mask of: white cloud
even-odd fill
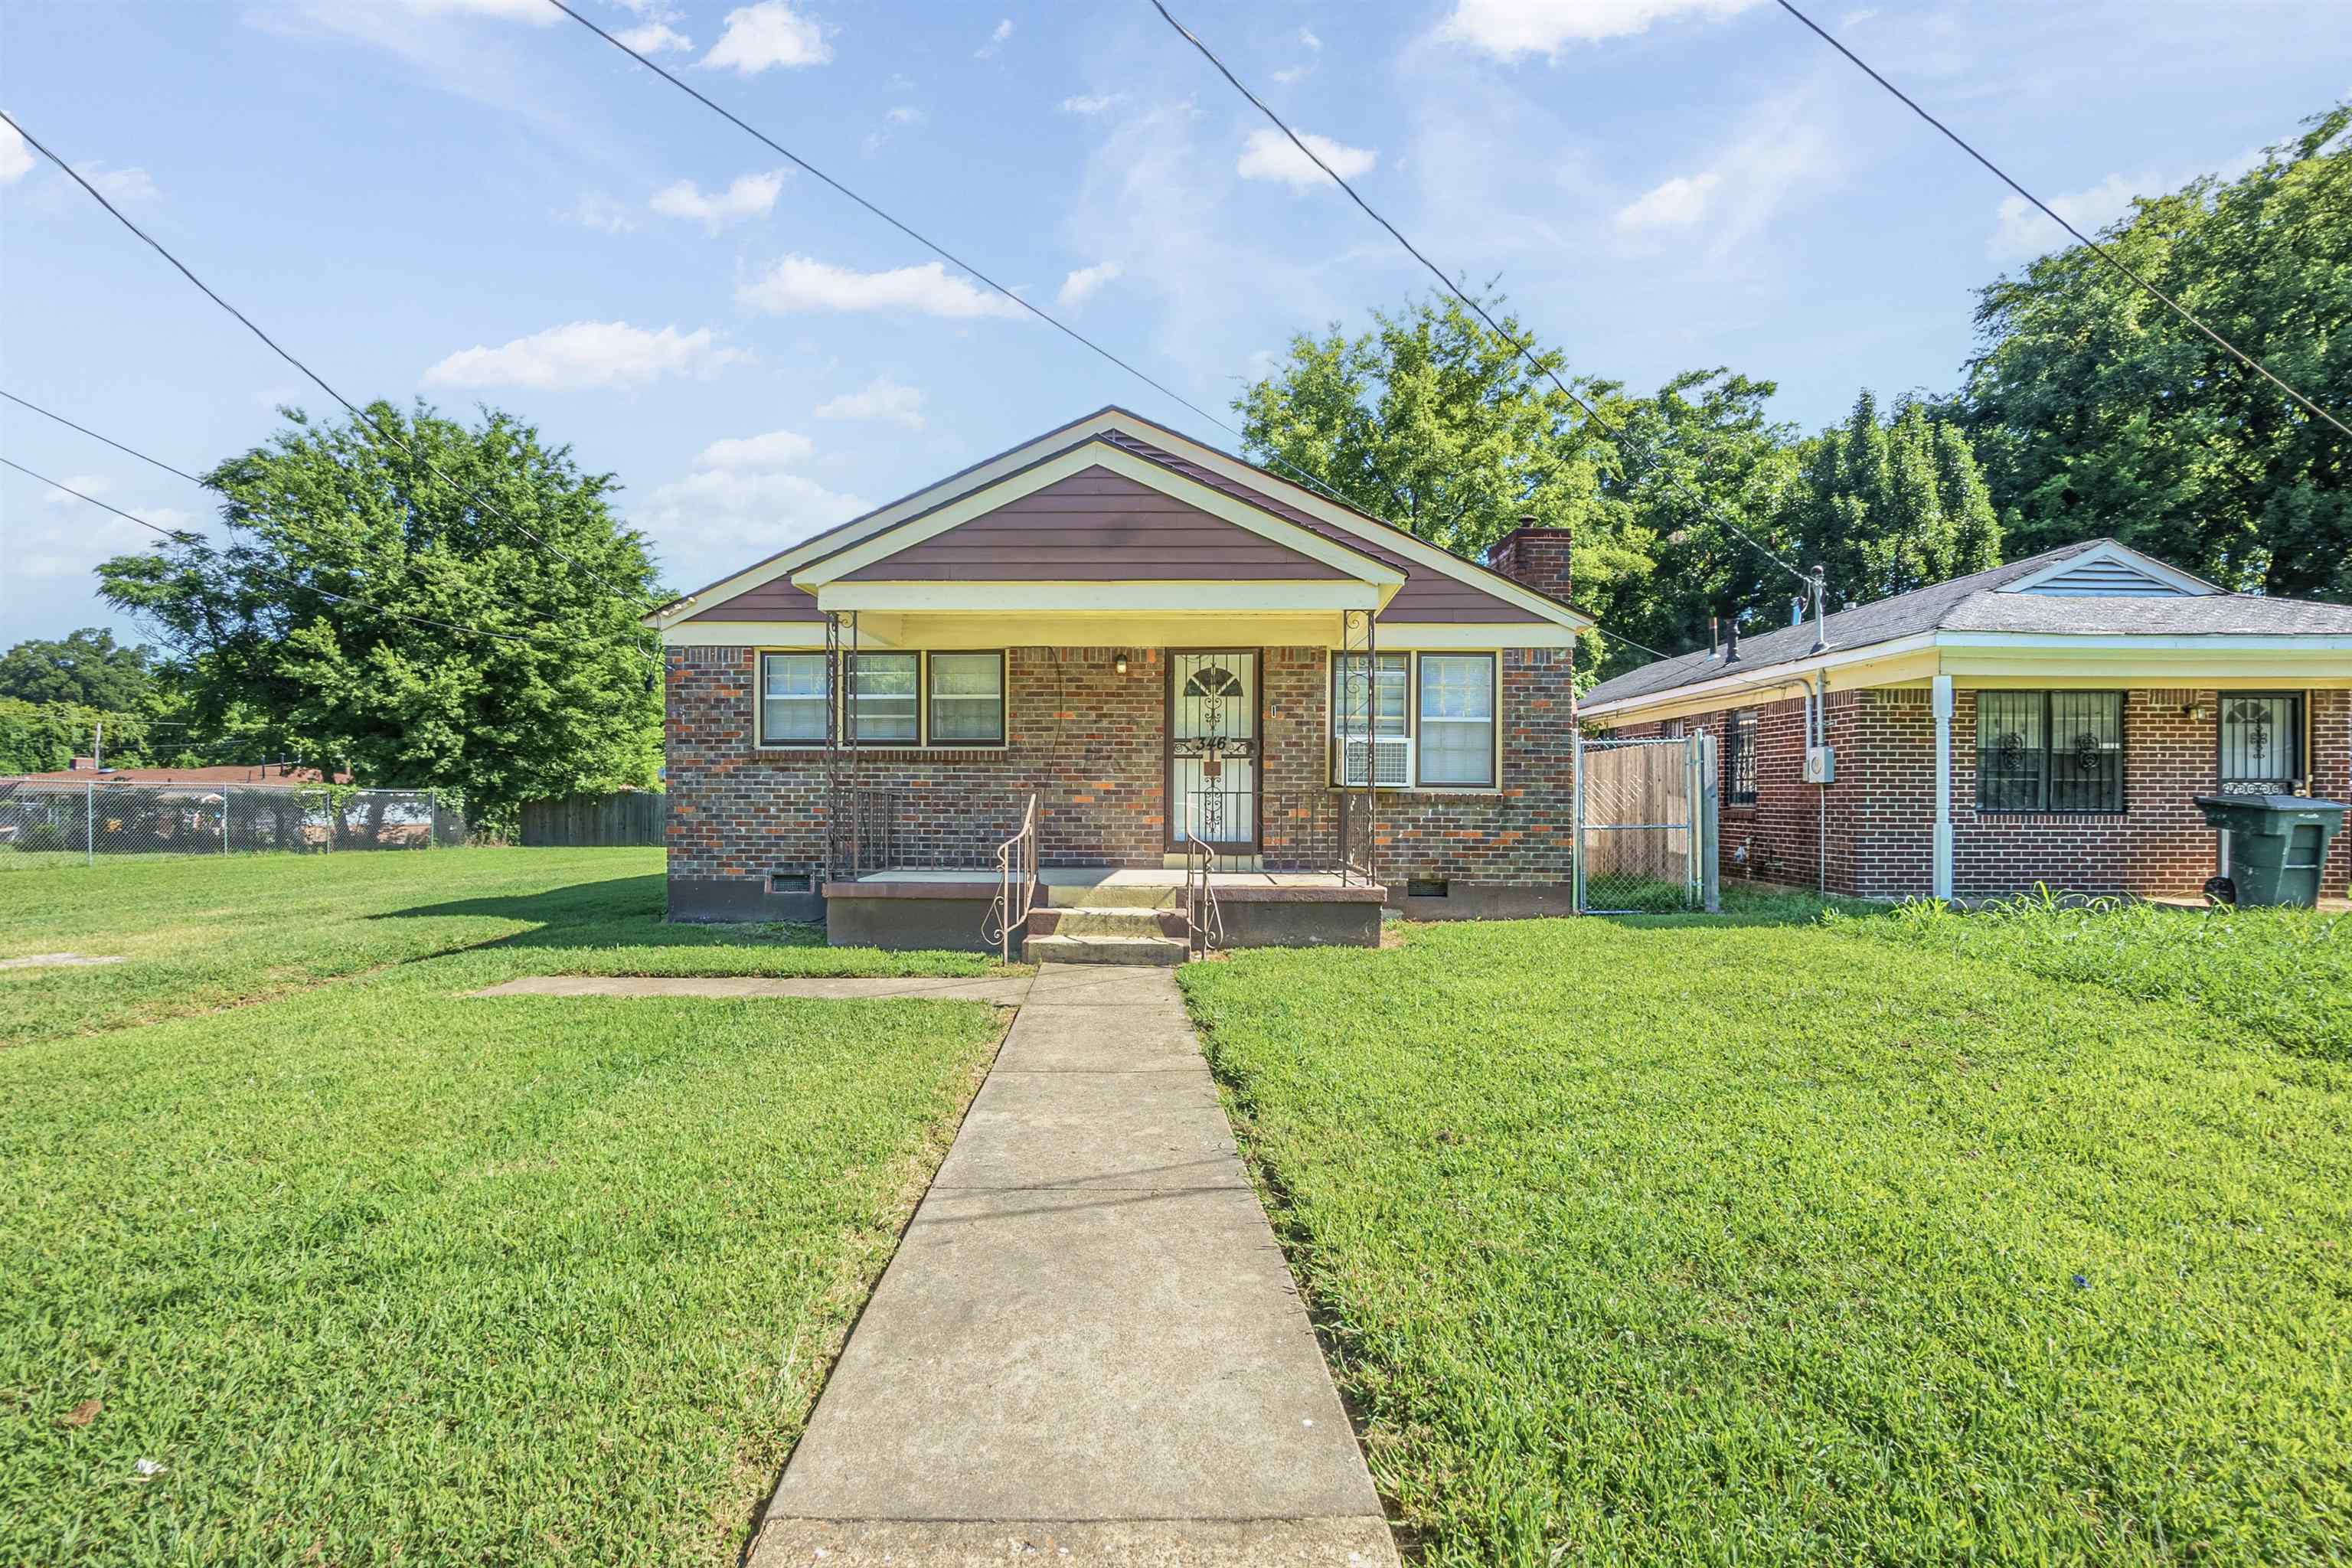
[[[923,110],[912,105],[895,106],[886,112],[885,119],[887,123],[896,126],[919,126],[927,123],[928,118]]]
[[[563,220],[604,233],[617,234],[634,231],[637,226],[628,208],[616,198],[601,192],[584,193],[572,209],[556,215]]]
[[[1098,264],[1071,271],[1066,277],[1057,292],[1057,301],[1064,306],[1074,306],[1080,303],[1121,275],[1122,269],[1118,263],[1108,260]]]
[[[562,19],[559,13],[541,0],[401,0],[407,9],[428,15],[476,15],[545,26]]]
[[[991,34],[986,43],[975,52],[975,58],[986,59],[992,58],[1002,45],[1010,38],[1014,29],[1014,24],[1009,17],[1000,21]]]
[[[1094,116],[1104,112],[1124,100],[1124,94],[1112,93],[1097,95],[1076,95],[1065,98],[1058,106],[1063,111],[1086,116]]]
[[[1705,216],[1712,195],[1721,184],[1721,174],[1711,171],[1694,175],[1671,178],[1616,211],[1615,223],[1620,229],[1631,231],[1691,226]]]
[[[728,224],[766,215],[772,209],[787,174],[782,170],[737,176],[723,191],[706,194],[690,181],[680,181],[655,194],[649,205],[662,216],[701,221],[714,233]]]
[[[667,22],[656,20],[617,32],[614,36],[617,40],[631,49],[646,54],[690,51],[693,47],[691,38],[670,26]]]
[[[1319,51],[1322,47],[1322,41],[1311,29],[1302,26],[1297,30],[1297,38],[1301,46],[1311,51]]]
[[[1272,79],[1281,85],[1294,85],[1312,75],[1315,68],[1311,64],[1276,69],[1271,75]]]
[[[696,459],[698,467],[731,471],[774,470],[812,457],[816,447],[810,438],[790,430],[779,430],[747,437],[723,438],[708,446]]]
[[[58,487],[47,489],[42,498],[42,504],[52,507],[74,507],[85,504],[80,497],[68,493],[68,490],[78,490],[88,496],[101,496],[112,489],[112,481],[102,475],[68,475]]]
[[[757,4],[729,12],[720,39],[698,63],[708,68],[731,68],[747,77],[774,67],[797,68],[827,63],[832,53],[820,23],[793,10],[788,0],[762,0]]]
[[[34,167],[36,157],[13,126],[0,124],[0,184],[13,184]]]
[[[1439,37],[1470,45],[1508,61],[1528,54],[1551,55],[1571,41],[1593,41],[1643,32],[1654,22],[1688,14],[1714,21],[1746,9],[1760,0],[1455,0],[1454,11],[1438,28]]]
[[[1026,313],[1015,302],[950,272],[939,262],[871,273],[839,268],[800,255],[788,255],[776,261],[763,276],[738,287],[737,301],[751,308],[776,313],[809,310],[841,311],[902,310],[952,319],[1020,316]]]
[[[118,202],[142,201],[154,198],[158,194],[157,188],[145,169],[134,167],[109,170],[100,163],[93,162],[76,165],[76,171],[101,194]]]
[[[924,428],[926,421],[922,411],[924,394],[918,388],[899,384],[885,374],[857,391],[835,396],[816,407],[815,414],[821,418],[849,420],[879,420],[900,424],[914,431]]]
[[[2086,190],[2048,197],[2048,205],[2076,228],[2092,236],[2131,214],[2134,196],[2158,196],[2179,189],[2205,172],[2225,182],[2236,180],[2262,163],[2265,153],[2255,148],[2238,154],[2208,170],[2170,173],[2147,171],[2136,174],[2114,174]],[[2070,247],[2074,242],[2051,219],[2019,195],[2005,196],[1997,208],[1994,231],[1987,242],[1988,256],[2001,261],[2024,261]]]
[[[710,328],[684,333],[670,326],[655,332],[621,322],[580,321],[551,328],[495,348],[479,345],[449,354],[425,373],[427,384],[467,388],[520,387],[541,390],[624,387],[677,374],[706,379],[730,365],[750,360],[749,353],[720,345]]]
[[[856,494],[835,491],[805,476],[786,471],[698,467],[683,479],[654,489],[643,509],[632,509],[627,521],[652,538],[670,581],[687,584],[705,583],[808,536],[870,510],[871,503]]]
[[[1300,188],[1325,182],[1327,176],[1279,131],[1264,127],[1250,133],[1235,170],[1244,178],[1277,181]],[[1301,132],[1298,138],[1340,176],[1351,178],[1370,171],[1378,158],[1375,151],[1352,147],[1315,133]]]

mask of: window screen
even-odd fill
[[[914,744],[918,740],[919,660],[915,653],[866,653],[849,656],[845,688],[850,735],[860,744]]]
[[[1496,724],[1495,661],[1493,655],[1423,654],[1419,661],[1419,778],[1423,785],[1456,787],[1493,787]]]
[[[979,653],[936,653],[930,656],[929,699],[929,739],[934,745],[950,743],[995,745],[1004,742],[1003,658],[998,652]]]
[[[765,745],[823,745],[826,739],[826,704],[825,656],[821,653],[770,653],[761,657],[761,744]]]
[[[1333,748],[1334,784],[1361,785],[1369,761],[1372,769],[1371,783],[1402,788],[1412,784],[1410,655],[1383,653],[1375,656],[1368,680],[1364,654],[1345,655],[1333,658],[1331,711],[1336,743]]]

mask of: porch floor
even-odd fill
[[[1049,889],[1172,888],[1185,884],[1182,869],[1135,868],[1043,868],[1038,874],[1039,884]],[[1365,889],[1366,884],[1354,878],[1344,883],[1336,873],[1315,872],[1212,871],[1209,884],[1222,891],[1230,889]],[[993,867],[987,868],[887,870],[857,877],[855,885],[861,888],[883,885],[960,885],[983,881],[993,884],[999,876]]]

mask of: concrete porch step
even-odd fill
[[[1189,953],[1186,942],[1165,936],[1054,935],[1025,937],[1022,949],[1024,962],[1087,964],[1175,966],[1184,962]]]
[[[1030,936],[1181,937],[1189,933],[1189,922],[1181,908],[1076,907],[1073,908],[1033,908],[1026,929]]]
[[[1184,902],[1184,889],[1181,879],[1168,880],[1155,877],[1148,880],[1139,877],[1066,883],[1046,880],[1042,889],[1046,906],[1063,910],[1180,910]]]

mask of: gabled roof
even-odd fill
[[[1545,622],[1581,629],[1592,624],[1588,616],[1559,601],[1255,465],[1113,405],[968,467],[930,486],[811,537],[669,604],[644,617],[647,626],[668,627],[759,589],[773,595],[794,574],[831,557],[846,557],[866,542],[1090,441],[1152,466],[1176,483],[1221,492],[1321,542],[1315,552],[1328,559],[1334,548],[1363,560],[1371,576],[1405,579],[1381,616],[1390,620]]]
[[[1808,661],[1821,635],[1835,655],[1937,632],[2010,633],[2062,637],[2135,635],[2287,636],[2352,633],[2352,606],[2229,593],[2111,539],[2095,539],[1830,615],[1821,634],[1811,621],[1741,638],[1738,662],[1727,667],[1717,654],[1701,650],[1640,667],[1599,684],[1582,698],[1583,709],[1664,693],[1737,672],[1749,674]]]

